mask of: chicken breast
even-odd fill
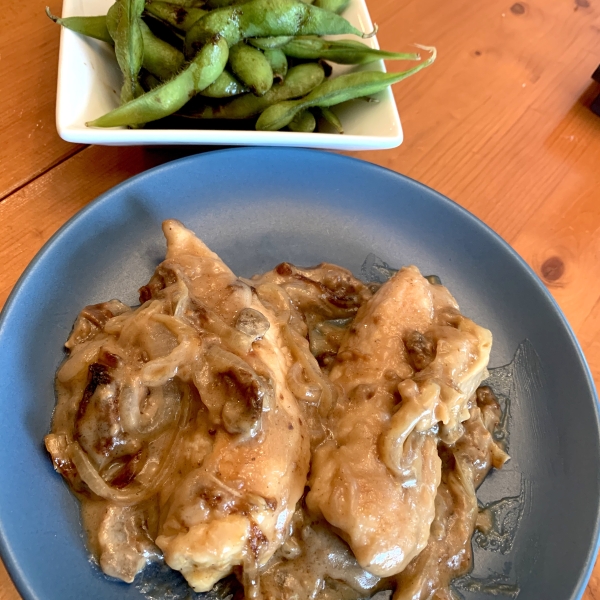
[[[307,269],[284,263],[250,280],[241,279],[177,220],[163,223],[168,254],[140,293],[140,307],[129,307],[116,300],[84,307],[65,346],[71,351],[55,377],[58,400],[46,446],[56,467],[82,502],[82,515],[91,550],[105,573],[131,583],[149,561],[163,559],[201,593],[232,572],[243,583],[245,598],[361,598],[380,590],[396,588],[394,598],[407,598],[447,589],[449,580],[468,567],[468,546],[476,512],[474,489],[492,464],[499,468],[508,456],[492,439],[500,408],[494,401],[475,403],[474,392],[486,374],[492,335],[460,314],[456,301],[436,278],[423,278],[415,267],[404,268],[383,285],[364,285],[344,269],[326,263]],[[313,453],[308,496],[301,502]]]
[[[253,582],[257,571],[284,541],[295,506],[303,492],[309,464],[309,439],[295,399],[286,386],[286,376],[293,360],[282,341],[278,327],[269,310],[261,304],[251,287],[240,281],[220,259],[178,221],[166,221],[163,227],[168,243],[167,258],[142,294],[154,295],[175,279],[184,282],[189,294],[188,306],[181,312],[202,331],[202,357],[192,378],[213,424],[214,446],[199,466],[191,471],[176,485],[167,502],[166,515],[156,541],[170,567],[181,571],[195,591],[207,591],[236,566],[243,566],[248,598],[252,596]]]
[[[314,512],[322,514],[349,544],[361,566],[375,575],[388,576],[400,573],[426,546],[435,512],[435,498],[441,475],[441,464],[437,451],[437,423],[442,420],[450,432],[469,416],[466,403],[485,374],[492,334],[459,315],[457,303],[443,286],[430,284],[414,266],[398,271],[360,310],[341,346],[329,378],[340,390],[339,400],[329,419],[334,440],[324,442],[314,454],[307,505]]]

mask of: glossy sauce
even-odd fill
[[[175,222],[167,222],[168,257],[140,293],[141,307],[133,309],[115,301],[84,308],[66,345],[72,352],[57,374],[57,408],[46,444],[55,465],[81,501],[83,521],[91,551],[105,573],[131,583],[148,562],[164,559],[198,591],[208,590],[223,577],[235,573],[245,598],[347,600],[369,597],[381,590],[394,590],[394,600],[450,599],[449,582],[471,568],[471,536],[479,521],[475,490],[492,466],[501,467],[507,456],[492,437],[502,415],[490,389],[477,387],[485,374],[491,336],[459,313],[455,301],[442,286],[430,284],[413,268],[399,272],[390,285],[364,284],[340,267],[325,264],[305,270],[286,263],[250,280],[239,280],[190,233]],[[335,464],[341,473],[355,473],[353,501],[361,502],[370,479],[379,477],[380,498],[350,513],[332,501],[348,488],[332,488],[327,469]],[[402,542],[386,522],[401,524]],[[405,414],[409,406],[420,411],[411,422]],[[364,458],[365,471],[347,471]],[[391,548],[393,559],[380,559]]]

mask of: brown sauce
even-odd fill
[[[389,430],[403,405],[423,397],[432,380],[444,393],[448,371],[440,371],[443,356],[459,331],[470,328],[443,287],[434,285],[432,325],[408,331],[389,366],[372,379],[373,365],[349,341],[364,327],[383,327],[381,314],[369,313],[380,286],[367,286],[340,267],[325,265],[303,270],[285,262],[266,274],[221,288],[229,293],[211,306],[189,282],[192,266],[172,260],[164,262],[140,293],[141,307],[136,310],[114,301],[83,308],[67,344],[72,353],[56,375],[57,406],[46,444],[58,472],[63,475],[81,502],[82,519],[91,552],[106,574],[131,582],[147,563],[164,556],[172,567],[179,555],[172,550],[177,541],[197,530],[217,518],[230,529],[249,521],[248,538],[238,550],[243,558],[220,567],[176,566],[198,591],[212,577],[215,582],[233,572],[239,581],[238,597],[290,600],[357,600],[391,589],[395,600],[451,600],[450,581],[471,570],[471,538],[476,527],[485,530],[491,520],[478,512],[475,491],[493,466],[499,468],[508,457],[493,438],[502,414],[491,389],[465,382],[463,405],[448,410],[440,399],[435,409],[446,425],[421,415],[401,447],[386,446],[381,435],[372,452],[393,452],[373,458],[382,464],[399,458],[396,470],[379,465],[386,480],[403,482],[399,494],[421,483],[413,465],[421,465],[420,448],[433,447],[432,468],[439,469],[432,482],[431,510],[416,527],[426,528],[425,540],[405,558],[400,573],[386,574],[387,565],[364,569],[355,557],[356,534],[345,526],[344,513],[332,527],[322,500],[307,498],[301,488],[319,478],[318,468],[294,463],[285,477],[300,490],[295,494],[248,494],[244,477],[226,479],[227,462],[220,461],[207,476],[207,466],[219,452],[238,452],[228,461],[244,475],[258,469],[266,446],[284,454],[293,442],[307,457],[330,444],[333,454],[343,448],[344,417],[362,403],[380,406]],[[289,357],[283,384],[256,350],[269,329],[279,328],[284,355]],[[300,413],[283,411],[282,384],[292,392]],[[348,372],[359,381],[349,394]],[[214,299],[218,268],[207,298]],[[262,304],[268,317],[253,308]]]

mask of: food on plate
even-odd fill
[[[278,130],[286,127],[295,131],[316,131],[318,118],[336,132],[344,132],[339,120],[329,108],[350,100],[371,96],[428,66],[435,60],[435,48],[420,47],[431,54],[414,67],[398,73],[388,74],[375,71],[345,73],[329,81],[311,80],[281,98],[279,93],[266,96],[275,86],[283,86],[292,67],[304,64],[324,65],[323,77],[331,75],[331,68],[325,61],[346,65],[361,65],[384,59],[412,61],[421,60],[417,53],[397,53],[381,51],[354,40],[324,40],[323,35],[353,35],[365,38],[375,34],[361,32],[340,14],[349,3],[345,0],[325,0],[312,3],[299,0],[270,0],[187,2],[165,2],[153,0],[116,0],[105,16],[57,18],[46,9],[49,17],[66,28],[113,45],[116,58],[122,73],[121,106],[87,124],[92,127],[140,126],[176,114],[188,126],[201,123],[206,118],[236,119],[254,117],[265,111],[266,115],[254,120],[258,130]],[[230,98],[246,98],[263,99],[261,104],[252,103],[258,110],[245,117],[231,116]],[[296,104],[279,104],[294,99]]]
[[[365,284],[341,267],[326,264],[304,269],[286,263],[250,279],[239,278],[203,242],[176,220],[163,223],[168,253],[147,284],[140,288],[140,307],[129,307],[115,299],[83,308],[66,344],[70,354],[56,374],[57,404],[46,446],[57,469],[81,501],[83,520],[92,554],[106,574],[130,583],[149,561],[161,559],[180,572],[196,592],[208,591],[223,578],[233,576],[247,598],[358,599],[392,588],[395,600],[409,600],[447,593],[450,581],[470,568],[470,541],[478,515],[475,490],[492,466],[499,468],[508,457],[492,436],[501,412],[491,390],[483,386],[492,341],[490,332],[462,315],[448,289],[423,277],[415,266],[403,268],[384,284]]]

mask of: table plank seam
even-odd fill
[[[29,179],[8,190],[3,196],[0,196],[0,202],[2,202],[11,196],[15,194],[52,170],[75,156],[90,146],[86,145],[78,145],[73,150],[73,151],[63,156],[56,161],[49,164],[42,169],[41,169]]]

